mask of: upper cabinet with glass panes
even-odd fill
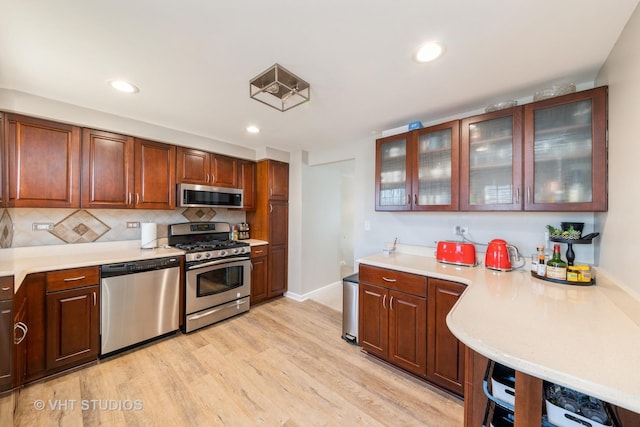
[[[458,170],[459,148],[459,121],[453,121],[403,134],[377,140],[376,163],[376,210],[382,211],[413,210],[428,210],[441,211],[458,209]]]
[[[472,211],[607,211],[607,163],[606,118],[607,87],[598,88],[480,115],[378,140],[376,156],[376,210],[451,210]]]
[[[544,211],[607,211],[607,205],[607,115],[607,87],[598,88],[524,105],[524,209]]]

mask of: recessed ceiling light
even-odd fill
[[[111,87],[119,91],[127,93],[135,93],[139,92],[139,88],[132,84],[126,81],[122,80],[112,80],[107,83],[111,86]]]
[[[444,50],[443,45],[437,42],[427,42],[419,47],[414,56],[415,60],[420,63],[424,63],[432,61],[436,59],[441,56]]]
[[[253,134],[256,134],[260,132],[260,130],[257,126],[251,125],[249,126],[247,126],[246,131]]]

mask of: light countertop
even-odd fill
[[[19,289],[22,282],[27,275],[33,273],[64,269],[140,260],[184,255],[184,251],[169,247],[163,246],[153,249],[140,249],[140,241],[118,241],[120,242],[89,243],[66,245],[59,245],[0,249],[0,277],[14,275],[15,291]],[[243,240],[252,246],[267,245],[267,241],[255,239]]]
[[[459,267],[438,263],[434,257],[397,253],[389,256],[377,254],[359,259],[360,263],[458,282],[469,285],[447,317],[447,323],[452,333],[466,345],[484,356],[522,372],[569,387],[636,412],[640,411],[640,302],[601,275],[596,275],[596,286],[561,285],[533,278],[528,269],[505,272],[494,272],[481,265],[476,267]]]

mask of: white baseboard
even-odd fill
[[[304,294],[300,294],[287,291],[284,295],[285,297],[290,298],[298,302],[302,302],[314,296],[323,292],[330,291],[334,290],[334,287],[342,287],[342,281],[338,281],[327,285],[318,289],[308,292]]]

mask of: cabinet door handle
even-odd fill
[[[258,254],[263,252],[263,250],[256,250],[255,253]]]
[[[386,293],[383,297],[383,307],[386,311],[387,306],[386,308]]]
[[[64,278],[63,280],[66,282],[76,281],[85,279],[87,277],[83,275],[84,276],[80,276],[69,278]]]
[[[206,175],[206,180],[204,180],[208,183],[210,183],[210,175],[208,172]]]
[[[28,332],[28,329],[27,325],[22,322],[19,322],[14,325],[14,344],[19,344],[25,339]],[[18,338],[19,337],[15,337],[15,333],[17,329],[18,330],[22,331],[22,335]]]
[[[136,205],[140,204],[139,203],[139,193],[136,193]]]
[[[387,278],[383,276],[382,279],[387,282],[391,282],[392,283],[397,282],[397,279],[393,279]]]
[[[530,204],[531,204],[531,188],[529,185],[527,188],[527,203]]]
[[[516,199],[516,204],[519,204],[520,202],[520,194],[519,187],[516,187],[515,191]]]
[[[273,208],[272,204],[269,204],[269,212],[271,213],[273,212]]]
[[[273,194],[273,190],[271,186],[269,190],[270,196],[274,195]]]
[[[210,179],[210,183],[215,183],[215,175],[211,174]]]
[[[127,204],[130,205],[131,205],[132,201],[132,193],[130,192],[128,193]]]
[[[394,297],[392,296],[391,295],[390,302],[390,308],[393,312],[393,301]]]
[[[9,291],[10,289],[10,287],[2,287],[2,291]]]
[[[96,306],[97,304],[97,294],[94,290],[93,295],[93,305]]]
[[[418,205],[418,201],[417,194],[415,194],[414,197],[414,205]]]

